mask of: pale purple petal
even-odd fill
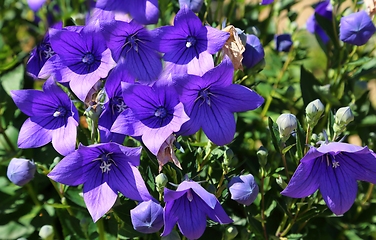
[[[37,12],[43,5],[46,1],[47,0],[27,0],[27,2],[30,8],[31,9],[35,12]]]
[[[212,55],[207,52],[201,52],[198,57],[199,58],[194,57],[187,65],[187,73],[190,74],[195,75],[202,76],[211,69],[214,68],[214,63]]]
[[[177,189],[177,191],[181,191],[186,190],[191,188],[210,208],[214,209],[218,201],[214,195],[207,192],[201,185],[196,182],[192,181],[182,181],[184,182],[180,183]]]
[[[207,50],[210,54],[214,54],[221,50],[224,45],[230,36],[231,35],[227,32],[219,30],[209,26],[206,26],[207,32],[207,36],[208,40],[207,44]]]
[[[11,96],[17,107],[24,113],[29,116],[51,116],[56,109],[54,106],[57,104],[47,95],[41,91],[37,90],[31,90],[15,90],[11,91]]]
[[[134,209],[130,210],[132,224],[135,230],[136,230],[143,233],[151,233],[158,232],[161,228],[163,225],[163,209],[160,204],[154,202],[154,201],[150,200],[149,201],[145,201],[136,206]]]
[[[76,120],[71,117],[69,117],[65,126],[63,126],[53,131],[52,136],[52,144],[55,150],[61,154],[61,155],[65,156],[75,150],[76,143],[77,129],[78,124]]]
[[[32,120],[28,118],[21,127],[18,139],[18,148],[35,148],[43,146],[50,142],[52,139],[52,131],[56,128],[52,127],[53,128],[45,127],[52,125],[54,118],[52,117],[37,117]]]
[[[83,191],[83,195],[86,206],[94,222],[98,220],[111,209],[115,202],[117,197],[117,193],[116,193],[108,186],[106,182],[98,184],[98,180],[101,178],[97,176],[92,177],[87,179],[88,181],[84,184]]]

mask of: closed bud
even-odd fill
[[[50,225],[46,225],[42,226],[39,232],[39,236],[44,240],[52,240],[54,236],[54,231],[52,226]]]
[[[134,229],[139,232],[144,233],[148,233],[146,234],[157,232],[162,228],[163,224],[163,208],[157,203],[151,200],[146,201],[142,202],[130,211],[131,217],[131,221]]]
[[[338,109],[335,115],[335,124],[336,124],[341,127],[344,126],[345,126],[354,120],[354,116],[350,108],[351,107],[343,107],[339,109]]]
[[[230,226],[226,228],[225,237],[226,240],[231,240],[235,238],[238,234],[238,231],[236,227],[234,226]]]
[[[7,177],[8,177],[10,181],[19,186],[23,186],[24,185],[34,178],[34,175],[36,171],[36,166],[34,162],[26,159],[14,158],[10,161],[10,162],[8,166],[7,173]]]
[[[163,189],[166,185],[168,181],[168,180],[167,176],[163,173],[161,173],[155,177],[155,181],[158,192],[163,191]]]
[[[259,161],[260,166],[264,167],[267,163],[268,152],[266,148],[262,146],[261,146],[257,152],[257,156]]]
[[[237,160],[235,156],[234,155],[233,151],[229,148],[227,148],[224,153],[224,160],[223,164],[226,166],[234,166],[233,161],[238,162],[235,160]]]
[[[285,189],[287,187],[287,183],[283,180],[281,176],[278,176],[277,180],[276,178],[276,183],[283,189]]]
[[[294,114],[282,114],[277,118],[276,122],[278,126],[279,131],[282,142],[288,141],[287,140],[292,132],[297,128],[297,120]]]
[[[306,112],[306,119],[308,124],[312,126],[315,126],[323,113],[324,113],[325,109],[324,105],[322,103],[319,99],[316,99],[308,104],[305,110]]]
[[[229,190],[231,194],[231,198],[239,203],[246,205],[250,205],[256,198],[259,192],[259,188],[254,179],[253,175],[251,174],[246,174],[248,175],[237,176],[232,178],[229,183]]]

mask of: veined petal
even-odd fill
[[[52,132],[55,128],[46,128],[45,125],[53,125],[53,116],[49,117],[35,117],[35,119],[28,118],[21,127],[18,139],[18,148],[35,148],[43,146],[50,142],[52,139]]]
[[[322,153],[318,152],[315,148],[311,148],[307,154],[302,158],[301,162],[289,182],[287,187],[280,194],[287,196],[294,198],[302,198],[312,194],[319,188],[319,179],[322,174],[321,165],[327,164],[321,161]]]
[[[56,151],[60,153],[60,154],[64,156],[67,155],[75,150],[76,143],[77,129],[78,124],[76,120],[74,118],[70,117],[67,120],[66,125],[59,128],[53,131],[52,136],[52,144]]]
[[[259,107],[263,104],[264,100],[260,95],[248,88],[241,85],[236,84],[232,84],[224,88],[220,88],[216,89],[215,87],[211,88],[213,93],[215,97],[215,101],[218,102],[218,106],[222,106],[232,112],[241,112],[255,109]]]
[[[233,80],[233,76],[234,70],[231,60],[226,56],[220,64],[207,72],[202,76],[203,80],[209,83],[213,86],[218,86],[219,88],[223,88],[228,86],[232,84]]]
[[[230,36],[231,35],[227,32],[216,29],[210,26],[206,26],[207,32],[207,39],[208,37],[207,45],[207,50],[210,54],[214,54],[221,50],[224,45]]]
[[[29,116],[51,116],[56,111],[57,103],[53,101],[47,94],[41,91],[37,90],[11,90],[11,96],[17,107],[24,113]]]
[[[127,108],[118,116],[111,128],[111,132],[127,135],[134,136],[141,136],[142,134],[142,130],[144,126],[135,116],[131,109]]]
[[[89,212],[92,217],[93,221],[95,222],[105,214],[109,211],[116,201],[117,195],[107,184],[106,182],[102,183],[103,184],[98,184],[98,180],[102,178],[94,176],[86,179],[89,180],[84,184],[83,191],[83,195],[85,203]],[[97,172],[101,175],[100,171]]]
[[[188,63],[187,68],[187,73],[190,74],[194,75],[203,76],[205,73],[214,68],[214,63],[212,55],[205,51],[199,54],[198,57],[193,57],[191,61]]]
[[[72,186],[76,186],[82,184],[86,181],[87,169],[85,168],[83,160],[79,152],[75,151],[64,157],[54,168],[47,176],[57,182],[68,185]]]
[[[199,183],[192,181],[182,181],[184,182],[180,183],[177,189],[177,191],[181,191],[189,189],[192,189],[203,201],[206,204],[212,209],[214,209],[217,203],[217,201],[216,197],[212,194],[208,193]]]
[[[221,106],[213,103],[211,106],[204,104],[199,108],[200,114],[203,118],[201,122],[206,123],[201,126],[203,130],[207,136],[211,141],[217,145],[224,145],[229,143],[233,140],[236,129],[235,119],[232,113],[226,109],[221,108]]]
[[[132,0],[127,2],[128,8],[130,13],[134,19],[138,22],[142,24],[148,25],[149,24],[154,24],[158,22],[159,15],[158,0]]]
[[[184,196],[175,201],[175,205],[180,207],[175,210],[179,212],[179,218],[177,222],[180,232],[189,239],[196,239],[200,238],[203,234],[205,230],[206,226],[206,217],[205,213],[201,209],[203,202],[196,199],[199,196],[192,194],[194,200],[190,201]],[[172,209],[172,211],[174,210],[176,209]]]
[[[128,162],[117,159],[116,162],[117,167],[113,166],[109,174],[108,184],[114,192],[118,191],[121,192],[124,196],[133,200],[140,201],[146,201],[152,199],[151,195],[149,193],[142,177],[137,168],[132,165]]]
[[[331,211],[337,215],[341,215],[350,209],[355,200],[357,192],[357,182],[351,170],[345,167],[340,166],[336,167],[328,166],[325,163],[320,165],[320,173],[318,174],[320,183],[320,191],[324,200]]]
[[[194,12],[187,8],[183,8],[178,11],[178,12],[175,17],[174,22],[174,26],[180,28],[183,32],[189,36],[198,36],[200,31],[204,28],[205,28],[202,24],[201,20],[196,16]]]

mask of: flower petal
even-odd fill
[[[43,146],[50,142],[52,139],[52,131],[55,129],[46,127],[48,125],[53,125],[53,116],[47,118],[45,117],[34,117],[32,121],[31,117],[27,119],[21,127],[18,139],[18,148],[35,148]]]
[[[59,128],[53,131],[52,136],[52,144],[56,151],[60,153],[60,154],[64,156],[70,153],[75,150],[76,143],[77,129],[78,124],[76,120],[74,118],[70,117],[67,120],[66,125]]]
[[[209,26],[206,26],[207,32],[207,37],[208,39],[207,44],[208,42],[207,50],[210,54],[214,54],[221,50],[224,45],[230,36],[231,35],[227,32],[219,30]]]

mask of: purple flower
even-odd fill
[[[141,148],[135,148],[127,147],[114,143],[105,143],[101,144],[91,145],[87,147],[82,145],[75,151],[63,158],[48,175],[53,180],[67,185],[74,186],[83,184],[83,197],[89,212],[95,222],[106,213],[114,204],[120,191],[126,197],[138,201],[146,201],[152,199],[148,191],[140,173],[135,166],[139,166],[140,158]]]
[[[158,22],[159,15],[158,0],[127,0],[126,4],[123,0],[97,0],[96,7],[104,10],[117,12],[128,13],[135,19],[138,23],[147,25],[148,24],[154,24]]]
[[[372,36],[375,33],[376,29],[371,19],[367,13],[363,10],[356,13],[349,14],[349,15],[341,18],[340,25],[340,38],[343,42],[359,46],[364,45]]]
[[[192,181],[183,181],[178,187],[176,191],[173,191],[166,188],[164,190],[164,199],[166,204],[164,210],[164,230],[161,236],[165,236],[169,234],[177,223],[181,233],[189,239],[197,239],[201,237],[205,230],[206,226],[206,218],[208,217],[212,220],[221,224],[227,224],[233,222],[228,216],[215,196],[207,191],[197,183]]]
[[[52,144],[56,151],[63,155],[66,155],[75,150],[78,120],[78,114],[77,110],[72,102],[64,91],[56,85],[56,84],[52,79],[48,79],[43,86],[43,91],[35,90],[17,90],[11,91],[11,95],[15,103],[20,110],[30,117],[24,123],[21,128],[18,139],[18,146],[21,148],[35,148],[43,146],[52,141]]]
[[[40,44],[39,44],[31,51],[30,56],[27,63],[27,73],[32,77],[35,79],[38,78],[39,73],[42,68],[48,59],[49,59],[56,54],[55,53],[51,46],[49,32],[47,32],[44,38]],[[62,24],[60,23],[53,26],[57,29],[62,29]],[[51,29],[52,32],[55,29]]]
[[[307,26],[307,30],[313,34],[317,34],[321,39],[323,43],[327,43],[329,40],[329,38],[325,32],[318,23],[316,19],[315,14],[319,15],[331,21],[332,21],[332,8],[333,8],[330,2],[331,1],[323,1],[325,2],[321,2],[316,5],[314,14],[308,19],[306,24]]]
[[[229,183],[229,190],[231,194],[231,199],[232,199],[242,204],[246,205],[250,205],[256,198],[259,192],[259,188],[252,174],[246,174],[248,175],[236,176],[238,177],[233,177]]]
[[[17,158],[13,158],[10,162],[7,169],[7,176],[10,181],[19,186],[22,186],[26,184],[35,177],[34,176],[34,175],[36,171],[36,167],[34,162],[26,159]]]
[[[117,117],[125,110],[128,108],[123,99],[121,87],[121,81],[129,82],[134,82],[133,78],[127,75],[124,75],[125,72],[123,71],[117,65],[111,72],[105,83],[104,89],[106,93],[108,101],[104,103],[102,111],[98,121],[98,127],[100,135],[101,142],[108,142],[113,141],[121,144],[124,140],[125,135],[116,133],[110,132],[110,130]]]
[[[93,26],[88,26],[77,32],[78,29],[68,29],[55,32],[50,38],[51,45],[57,55],[56,55],[48,60],[38,76],[43,77],[52,72],[57,80],[60,82],[69,82],[69,85],[72,90],[81,101],[84,101],[91,88],[102,78],[107,77],[108,73],[115,65],[110,52],[106,45],[103,37],[100,32],[96,31]]]
[[[230,60],[227,56],[221,64],[207,72],[201,77],[193,75],[185,75],[173,78],[179,95],[180,101],[184,104],[185,110],[190,118],[190,120],[182,126],[180,133],[187,135],[193,134],[201,128],[212,142],[218,145],[224,145],[230,143],[233,139],[236,127],[234,113],[256,109],[263,103],[264,99],[253,91],[243,86],[236,84],[232,84],[234,69]]]
[[[214,65],[211,54],[214,54],[222,48],[229,36],[228,32],[218,30],[209,26],[203,26],[201,20],[192,11],[187,8],[181,8],[175,17],[174,22],[174,26],[165,26],[156,30],[159,35],[159,51],[165,53],[164,57],[163,57],[166,62],[174,65],[175,69],[172,70],[175,72],[186,72],[190,74],[201,75],[210,69],[214,67]]]
[[[149,31],[143,26],[133,21],[129,22],[117,21],[113,21],[102,25],[102,28],[107,44],[111,50],[113,58],[118,63],[118,67],[121,68],[139,81],[148,84],[158,79],[158,77],[162,70],[161,56],[157,52],[156,36],[153,31]]]
[[[283,34],[279,35],[275,35],[274,40],[275,40],[276,50],[280,52],[289,52],[290,49],[293,44],[290,34]]]
[[[349,210],[355,200],[357,191],[357,180],[367,181],[376,184],[376,158],[374,153],[366,147],[361,147],[345,143],[331,142],[327,144],[323,144],[318,148],[311,147],[307,154],[301,160],[299,165],[286,188],[280,194],[295,198],[302,198],[312,194],[319,189],[325,202],[331,211],[339,216]]]
[[[274,2],[274,0],[262,0],[261,3],[261,5],[265,5],[270,4]]]
[[[264,50],[259,39],[254,35],[248,35],[247,33],[246,37],[246,41],[245,52],[243,53],[243,57],[242,64],[248,68],[251,68],[257,64],[263,59],[265,55]]]
[[[182,124],[190,119],[184,111],[184,106],[179,100],[177,95],[173,88],[165,85],[154,85],[153,87],[142,85],[130,84],[122,82],[123,98],[125,103],[129,108],[119,115],[112,127],[111,131],[114,132],[134,136],[141,136],[143,142],[148,149],[156,156],[162,145],[171,134],[180,130]]]
[[[157,203],[151,200],[145,201],[136,206],[134,209],[130,210],[132,224],[134,229],[142,233],[153,233],[159,231],[163,225],[163,208]]]
[[[186,7],[193,11],[193,12],[198,13],[200,10],[203,4],[204,0],[179,0],[179,4],[181,9]]]

